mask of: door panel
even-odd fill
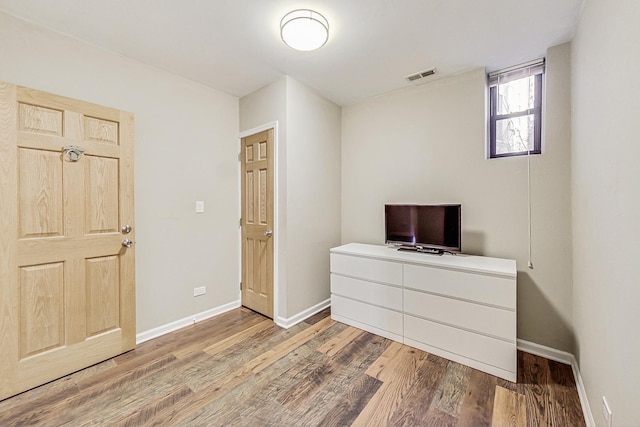
[[[24,238],[62,236],[64,232],[63,227],[62,207],[63,199],[62,176],[62,166],[59,153],[39,150],[20,148],[18,156],[19,160],[18,168],[19,172],[18,189],[20,199],[19,204],[19,218],[20,230],[19,237]]]
[[[18,127],[19,131],[40,133],[50,135],[62,136],[63,111],[49,108],[21,103],[19,103],[19,117]]]
[[[86,193],[84,210],[86,214],[85,223],[86,229],[85,233],[90,234],[118,232],[119,214],[118,173],[119,167],[117,159],[108,158],[93,156],[86,156],[86,168],[85,189]]]
[[[118,145],[118,123],[113,121],[103,120],[97,118],[84,116],[85,140],[94,141]]]
[[[0,400],[7,397],[127,351],[135,346],[135,317],[134,248],[122,248],[121,226],[127,224],[133,227],[133,116],[129,113],[0,82],[0,331]],[[63,146],[80,146],[85,152],[75,161],[63,151]],[[133,231],[125,237],[135,240]]]
[[[273,215],[273,130],[268,130],[242,139],[241,153],[242,165],[242,277],[242,304],[269,317],[273,318],[273,240],[272,236],[274,220]]]
[[[85,266],[87,281],[86,285],[87,303],[87,335],[92,336],[113,329],[118,328],[120,323],[119,314],[119,260],[117,256],[109,256],[96,258],[86,260]]]
[[[23,358],[64,345],[64,336],[65,332],[64,323],[64,266],[62,262],[32,266],[24,266],[20,268],[20,311],[19,315],[20,321],[20,356]]]

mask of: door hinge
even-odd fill
[[[242,282],[240,282],[240,290],[242,290]]]
[[[239,226],[242,226],[242,218],[240,218],[239,221]]]
[[[241,158],[242,153],[239,153],[238,156],[238,161],[241,161],[242,157]]]

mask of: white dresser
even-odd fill
[[[516,262],[512,260],[466,255],[435,255],[401,251],[385,246],[352,243],[331,249],[331,299],[333,319],[469,366],[514,382],[517,376],[516,321]]]

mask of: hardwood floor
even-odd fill
[[[516,384],[331,320],[328,309],[285,331],[260,315],[243,307],[142,344],[133,351],[0,402],[0,425],[86,426],[91,425],[130,426],[151,425],[212,426],[216,425],[269,426],[383,426],[585,426],[571,367],[526,353],[518,353],[519,370]]]

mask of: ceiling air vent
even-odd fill
[[[424,78],[434,75],[436,71],[435,67],[416,73],[404,77],[409,82],[413,84],[420,84],[425,83],[428,81]]]

